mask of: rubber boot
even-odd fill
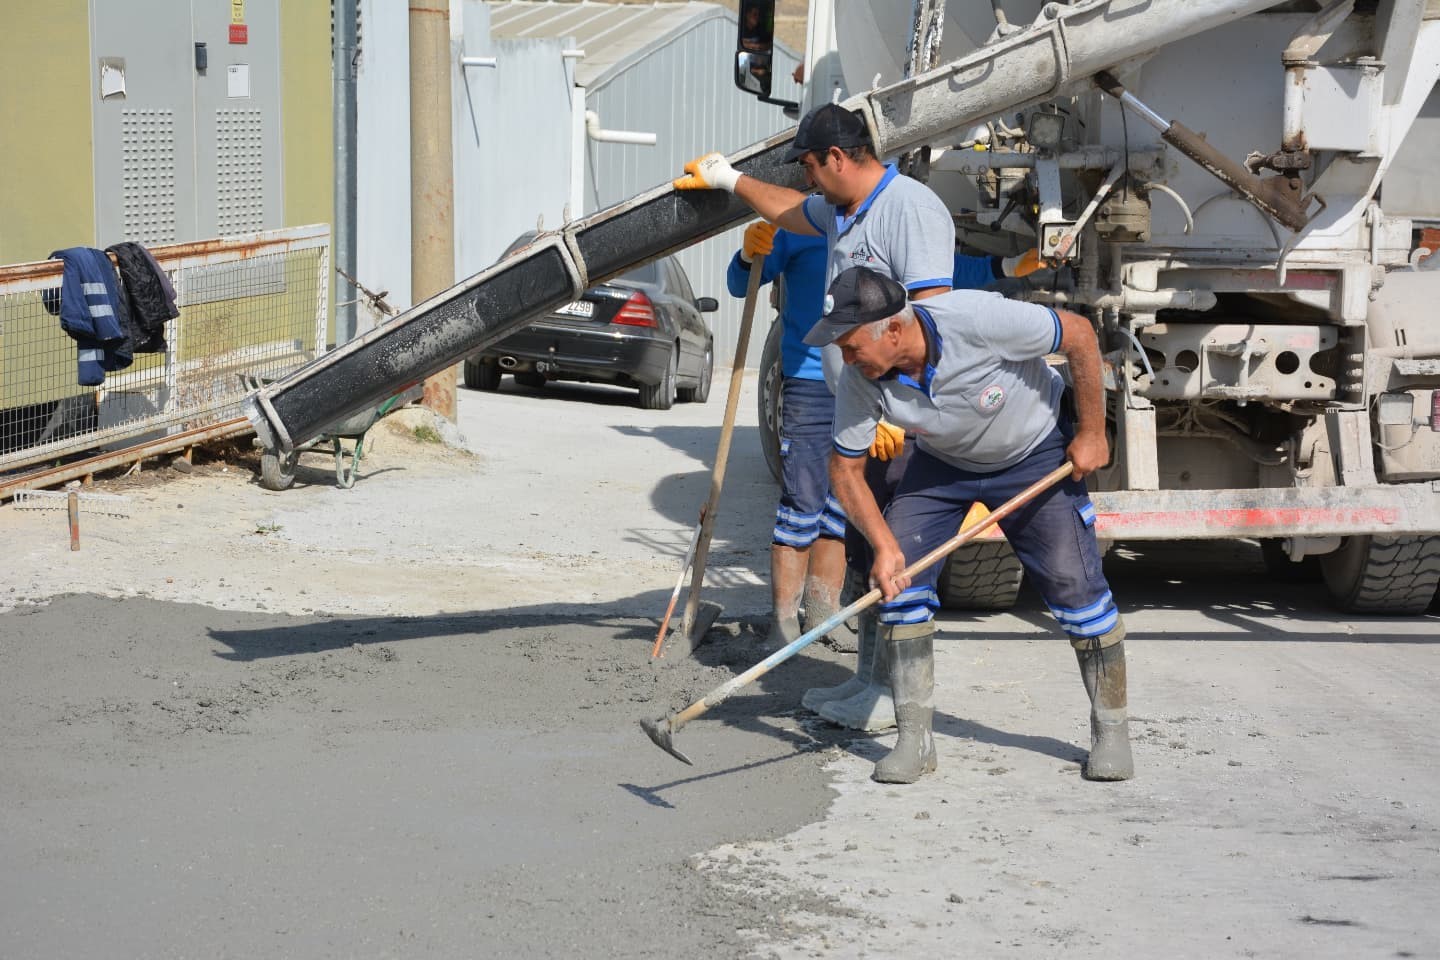
[[[847,699],[863,691],[871,684],[877,646],[873,628],[873,616],[869,610],[859,614],[858,647],[856,673],[838,686],[812,688],[806,691],[801,700],[802,707],[815,713],[820,713],[823,707],[831,701]]]
[[[799,638],[801,631],[799,621],[799,610],[809,558],[809,548],[801,549],[772,543],[771,552],[772,595],[772,619],[767,644],[776,648],[784,646]]]
[[[936,769],[937,761],[933,735],[933,619],[919,624],[899,624],[880,628],[881,642],[888,644],[892,686],[899,737],[892,751],[876,763],[871,779],[884,783],[912,783]]]
[[[863,684],[845,697],[835,697],[821,704],[817,712],[823,718],[842,727],[868,732],[877,732],[893,728],[896,724],[894,703],[891,688],[890,646],[881,638],[884,632],[877,620],[878,615],[872,610],[862,614],[862,645],[868,637],[871,653],[870,668]]]
[[[842,583],[847,575],[843,541],[821,538],[811,546],[803,596],[804,627],[806,631],[815,629],[835,614],[842,606]],[[822,641],[835,650],[846,653],[857,652],[858,640],[855,630],[843,622],[828,630]]]
[[[1083,681],[1092,704],[1090,718],[1092,743],[1089,755],[1082,769],[1082,777],[1095,781],[1117,781],[1130,779],[1135,774],[1128,732],[1126,666],[1123,642],[1125,632],[1123,621],[1103,636],[1081,641],[1073,641]]]

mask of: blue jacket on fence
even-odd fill
[[[77,342],[77,383],[86,386],[103,385],[106,372],[123,369],[132,363],[132,347],[123,314],[125,309],[119,291],[114,267],[104,252],[93,248],[76,247],[52,252],[51,259],[60,258],[64,263],[59,312],[62,329]]]

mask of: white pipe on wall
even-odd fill
[[[657,135],[653,133],[602,129],[597,112],[586,110],[585,115],[585,131],[589,138],[596,141],[603,142],[652,146],[657,144]]]

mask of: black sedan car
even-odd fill
[[[712,297],[695,298],[686,274],[673,257],[665,257],[586,290],[582,298],[556,309],[464,361],[464,383],[472,389],[496,391],[504,374],[511,374],[522,387],[539,388],[548,380],[600,382],[639,388],[640,405],[645,409],[666,410],[676,401],[706,402],[713,378],[713,336],[703,314],[718,310],[718,302]],[[530,241],[529,235],[512,244],[512,252]]]

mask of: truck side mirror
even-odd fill
[[[742,0],[740,7],[735,72],[735,83],[738,88],[766,100],[771,96],[771,70],[774,41],[774,0]]]

